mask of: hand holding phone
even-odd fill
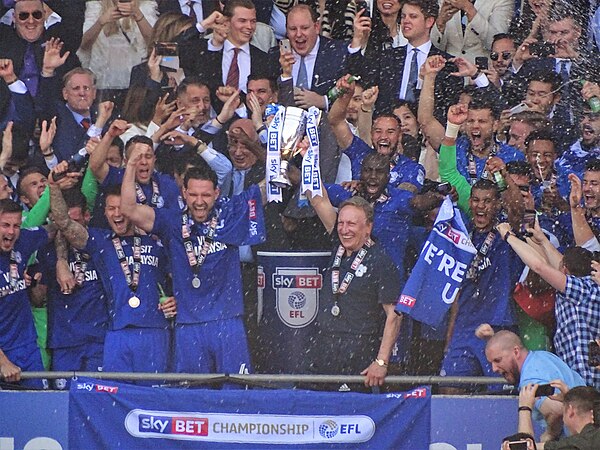
[[[283,54],[284,53],[291,53],[292,51],[291,45],[289,39],[282,39],[280,42],[280,48]]]
[[[476,67],[480,70],[488,70],[489,67],[488,62],[488,58],[486,57],[476,57],[475,59],[475,63]]]
[[[550,396],[554,395],[555,391],[555,388],[549,384],[544,384],[538,386],[535,393],[535,397],[539,397]]]

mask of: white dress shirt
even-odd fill
[[[413,50],[415,47],[408,43],[406,47],[406,55],[401,84],[399,98],[404,100],[406,96],[407,87],[411,69],[413,54]],[[427,42],[418,47],[417,61],[418,65],[417,72],[417,90],[419,87],[419,79],[418,75],[420,68],[427,58],[432,45],[431,41],[427,41]]]

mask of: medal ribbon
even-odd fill
[[[141,236],[133,235],[133,274],[131,270],[121,243],[121,239],[117,236],[112,237],[112,242],[114,247],[120,264],[127,283],[130,289],[135,292],[138,287],[141,267]]]
[[[472,186],[478,180],[477,173],[477,168],[476,164],[475,157],[471,149],[469,149],[468,154],[468,167],[469,181]],[[496,156],[497,152],[497,145],[493,145],[490,155],[488,159],[494,156]],[[489,178],[488,172],[484,168],[481,178]]]
[[[204,242],[198,256],[196,256],[191,238],[190,226],[189,222],[190,220],[187,211],[182,214],[182,237],[184,242],[184,246],[190,267],[191,267],[195,278],[197,278],[200,268],[204,263],[208,254],[210,247],[214,241],[218,219],[216,215],[211,219],[208,232],[204,239]]]
[[[88,262],[90,258],[88,254],[80,252],[73,248],[73,252],[75,257],[75,279],[78,286],[82,285],[84,281],[84,276],[87,269]]]
[[[368,253],[368,249],[375,243],[369,238],[362,248],[358,252],[352,263],[349,271],[345,274],[340,286],[340,274],[339,269],[341,265],[342,259],[345,249],[342,245],[339,246],[333,261],[331,276],[333,295],[343,295],[347,290],[355,275],[356,271]]]
[[[153,178],[151,182],[152,184],[152,196],[150,206],[157,207],[160,194],[159,188],[157,183]],[[139,204],[145,204],[147,198],[138,182],[135,183],[136,195]]]
[[[467,272],[466,278],[469,279],[474,280],[478,278],[480,272],[481,272],[491,265],[491,263],[487,255],[491,247],[491,245],[495,237],[495,231],[490,231],[486,237],[481,247],[477,250],[477,254],[472,261]]]

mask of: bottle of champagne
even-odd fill
[[[600,99],[596,96],[589,98],[588,100],[588,104],[590,108],[593,113],[597,113],[600,112]],[[583,85],[584,84],[586,80],[581,80],[581,84]]]
[[[327,97],[329,102],[329,105],[332,105],[335,100],[345,93],[345,89],[340,89],[336,86],[332,87],[327,93]],[[355,76],[353,75],[349,77],[348,82],[351,83],[355,81],[358,81],[362,78],[359,76]]]

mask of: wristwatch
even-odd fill
[[[374,361],[378,366],[382,367],[386,367],[389,365],[382,359],[378,359],[377,357]]]

